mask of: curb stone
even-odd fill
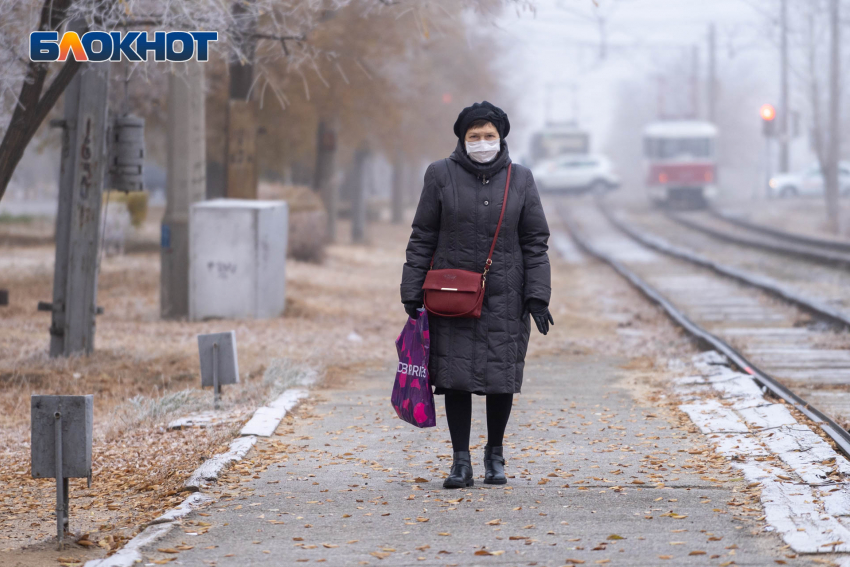
[[[204,494],[194,493],[187,498],[176,508],[172,509],[150,523],[148,527],[132,539],[122,548],[113,555],[109,557],[86,562],[85,567],[129,567],[142,560],[142,556],[139,549],[164,537],[174,526],[178,520],[200,506],[212,500],[212,497]]]
[[[167,512],[150,522],[146,528],[110,557],[87,561],[84,567],[131,567],[142,560],[141,549],[165,537],[181,518],[202,505],[214,500],[212,496],[200,492],[205,483],[217,480],[223,470],[233,463],[242,460],[248,452],[256,443],[258,435],[267,437],[273,434],[283,417],[304,398],[309,394],[306,389],[294,389],[286,391],[270,404],[255,411],[254,415],[240,432],[240,436],[232,441],[227,452],[208,459],[185,481],[183,489],[193,492],[177,507]],[[253,430],[262,431],[252,435]]]
[[[741,471],[746,481],[761,486],[760,499],[765,514],[760,519],[768,524],[763,531],[776,531],[794,552],[801,554],[850,553],[850,489],[840,479],[850,475],[850,463],[807,425],[797,421],[785,405],[764,398],[761,390],[751,376],[734,370],[727,359],[715,351],[708,351],[690,360],[698,374],[677,379],[674,391],[682,401],[678,406],[707,438],[714,451],[728,459],[731,465]],[[844,555],[837,558],[842,566],[850,566],[850,556]],[[774,454],[780,462],[759,459]]]

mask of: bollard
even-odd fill
[[[91,475],[93,400],[92,395],[80,396],[66,396],[32,395],[31,400],[31,473],[33,478],[56,478],[56,502],[55,509],[57,525],[57,539],[59,550],[63,548],[64,533],[69,530],[70,503],[69,478],[88,478],[90,487]]]
[[[56,505],[55,509],[57,524],[57,534],[58,548],[61,552],[63,548],[64,524],[65,509],[64,505],[65,501],[64,480],[62,464],[62,448],[61,413],[57,411],[54,415],[55,470],[56,488]]]
[[[218,342],[213,342],[213,379],[214,401],[214,409],[219,409],[220,387],[218,376]]]
[[[222,385],[235,384],[239,383],[235,331],[228,332],[198,335],[198,341],[201,377],[201,387],[212,386],[213,394],[214,409],[219,409]]]

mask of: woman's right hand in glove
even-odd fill
[[[548,333],[550,324],[554,325],[554,321],[548,308],[547,304],[542,301],[535,299],[529,299],[526,308],[530,313],[540,333],[544,335]]]
[[[414,302],[408,302],[403,304],[405,310],[409,317],[415,320],[419,318],[419,312],[418,310],[421,306],[421,304]]]

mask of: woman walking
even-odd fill
[[[453,463],[444,488],[461,488],[474,485],[469,447],[472,394],[485,395],[488,439],[484,452],[485,484],[505,484],[503,437],[509,418],[514,394],[520,393],[530,329],[529,313],[544,336],[554,322],[548,310],[550,295],[550,267],[547,253],[549,230],[531,171],[521,165],[512,165],[505,140],[511,128],[504,111],[486,101],[463,109],[453,127],[459,143],[449,158],[432,163],[427,169],[407,248],[400,296],[408,314],[415,319],[424,300],[423,284],[430,269],[461,269],[486,274],[486,284],[480,317],[442,317],[429,312],[430,348],[429,374],[436,393],[445,395],[446,414],[453,448]],[[495,236],[491,265],[487,260]]]

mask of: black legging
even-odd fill
[[[472,407],[471,392],[450,392],[445,395],[446,414],[453,448],[453,452],[469,451],[469,442],[471,426]],[[487,394],[486,399],[486,408],[488,439],[488,443],[491,447],[502,446],[504,434],[510,415],[512,406],[513,394]]]

